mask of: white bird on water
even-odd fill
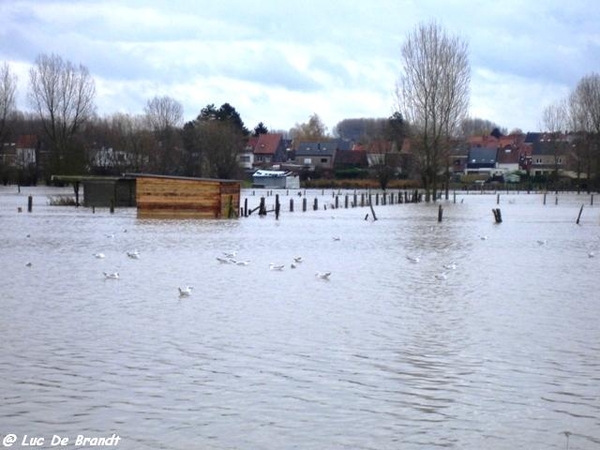
[[[191,295],[193,288],[192,286],[188,286],[184,287],[178,287],[179,295],[181,297],[188,297]]]
[[[329,280],[329,278],[331,274],[331,272],[318,272],[316,273],[316,277],[317,277],[324,280]]]
[[[297,263],[299,263],[303,262],[303,258],[300,256],[296,256],[298,257],[294,257],[294,261]]]
[[[590,258],[594,258],[595,257],[595,253],[592,251],[591,250],[588,254],[589,259]]]
[[[103,272],[104,275],[106,279],[119,279],[119,274],[118,272],[106,273],[108,272]]]
[[[230,264],[232,260],[224,258],[220,257],[216,257],[217,261],[222,264]]]
[[[94,253],[93,256],[98,259],[104,259],[105,257],[106,256],[102,253]]]
[[[408,260],[413,263],[418,263],[420,261],[419,257],[415,256],[414,256],[408,255],[410,256],[406,256],[407,260]]]
[[[447,278],[447,274],[445,273],[439,273],[441,274],[436,274],[435,277],[436,279],[441,280],[446,280]]]
[[[269,268],[270,266],[270,270],[278,271],[282,271],[283,270],[285,266],[283,265],[275,265],[274,263],[270,263]]]
[[[537,242],[539,245],[543,245],[547,244],[548,241],[547,240],[543,240],[539,239],[541,240],[537,240]]]
[[[133,250],[135,251],[130,251],[126,252],[128,257],[132,259],[139,259],[140,257],[139,251],[137,250]]]
[[[443,267],[446,269],[451,270],[455,270],[457,268],[457,264],[454,262],[450,262],[452,263],[446,264]]]

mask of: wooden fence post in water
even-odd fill
[[[501,212],[500,208],[496,208],[498,209],[492,209],[496,223],[501,223],[502,221]]]
[[[115,205],[115,201],[113,197],[110,201],[110,213],[112,214],[114,213]]]
[[[543,204],[546,205],[546,195],[547,195],[545,191],[543,198]]]
[[[594,196],[594,194],[591,194],[590,203],[591,206],[593,206]]]
[[[280,211],[280,207],[279,194],[276,194],[275,199],[275,216],[276,220],[278,220]]]
[[[313,206],[313,210],[318,210],[318,199],[319,198],[315,197]]]
[[[260,201],[259,210],[259,216],[266,216],[267,214],[267,212],[265,204],[265,197],[261,197]]]
[[[348,209],[349,202],[349,198],[347,193],[345,196],[345,209]]]
[[[500,200],[500,194],[497,194],[497,204],[499,204]]]
[[[302,211],[305,212],[306,212],[307,208],[307,201],[306,197],[303,197],[302,202]]]
[[[289,211],[292,212],[294,211],[294,202],[293,198],[290,198],[290,202]]]
[[[244,203],[244,214],[243,212],[244,217],[247,217],[248,215],[248,200],[249,199],[245,198]]]
[[[32,195],[29,195],[28,198],[28,212],[32,212],[32,209],[33,199]]]
[[[576,224],[579,224],[581,215],[584,207],[584,206],[582,203],[577,219]]]
[[[438,210],[438,222],[442,222],[443,214],[443,208],[441,204],[440,203]]]
[[[335,208],[338,209],[339,207],[339,197],[337,194],[335,197]]]
[[[372,203],[373,202],[369,201],[369,205],[373,216],[373,220],[376,221],[377,219],[375,212],[373,208]]]

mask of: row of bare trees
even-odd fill
[[[96,115],[95,100],[96,90],[94,80],[85,66],[73,64],[57,55],[41,54],[30,70],[27,98],[31,113],[20,113],[16,107],[17,78],[6,62],[0,68],[0,172],[5,170],[6,152],[5,143],[13,142],[21,134],[32,134],[41,137],[36,152],[36,176],[83,174],[117,174],[125,172],[137,172],[229,178],[239,175],[236,157],[244,145],[244,138],[248,133],[239,115],[231,105],[225,104],[219,108],[209,105],[203,109],[197,119],[184,125],[182,104],[167,96],[155,97],[147,102],[142,115],[117,113],[101,118]]]
[[[543,127],[547,130],[552,140],[555,144],[553,148],[554,152],[555,166],[558,167],[558,158],[565,154],[565,146],[570,157],[575,159],[578,178],[583,176],[588,182],[588,187],[593,184],[598,185],[600,173],[600,74],[592,73],[583,77],[565,98],[549,105],[543,110],[542,121]],[[557,169],[555,169],[555,177],[557,174]]]

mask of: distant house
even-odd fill
[[[364,150],[338,150],[335,155],[334,164],[334,168],[337,170],[344,170],[356,168],[361,169],[365,169],[369,166],[367,152]]]
[[[531,145],[531,164],[530,168],[531,174],[535,176],[546,175],[556,172],[560,174],[568,169],[568,157],[571,146],[566,136],[562,135],[553,136],[547,133],[528,133],[524,141]]]
[[[325,141],[323,142],[300,142],[296,148],[295,153],[295,163],[310,170],[314,170],[318,168],[328,170],[333,169],[335,157],[338,146],[336,141]]]
[[[467,173],[474,174],[479,174],[492,175],[496,173],[497,165],[497,148],[475,147],[470,147],[467,165]]]
[[[254,149],[259,138],[254,136],[249,138],[243,150],[238,154],[237,159],[240,166],[244,171],[249,172],[253,171],[254,163]]]
[[[20,135],[16,142],[9,143],[5,143],[0,156],[2,160],[3,165],[17,168],[24,169],[36,164],[36,151],[39,146],[39,140],[37,136],[33,135]]]
[[[395,153],[399,153],[395,147],[394,142],[385,140],[378,140],[363,144],[355,144],[352,151],[362,151],[366,152],[369,166],[375,166],[385,164],[390,154]]]
[[[521,155],[518,149],[512,145],[505,145],[504,147],[499,149],[497,153],[497,166],[498,170],[505,174],[518,171],[520,168],[520,159]]]
[[[283,138],[283,134],[271,133],[264,134],[260,134],[257,139],[253,149],[253,167],[268,167],[274,164],[285,162],[287,158],[286,146],[286,142]]]

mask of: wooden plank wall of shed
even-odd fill
[[[181,213],[203,217],[218,217],[220,210],[220,190],[218,182],[213,182],[189,180],[182,180],[163,178],[137,178],[137,207],[140,213],[170,215]]]

